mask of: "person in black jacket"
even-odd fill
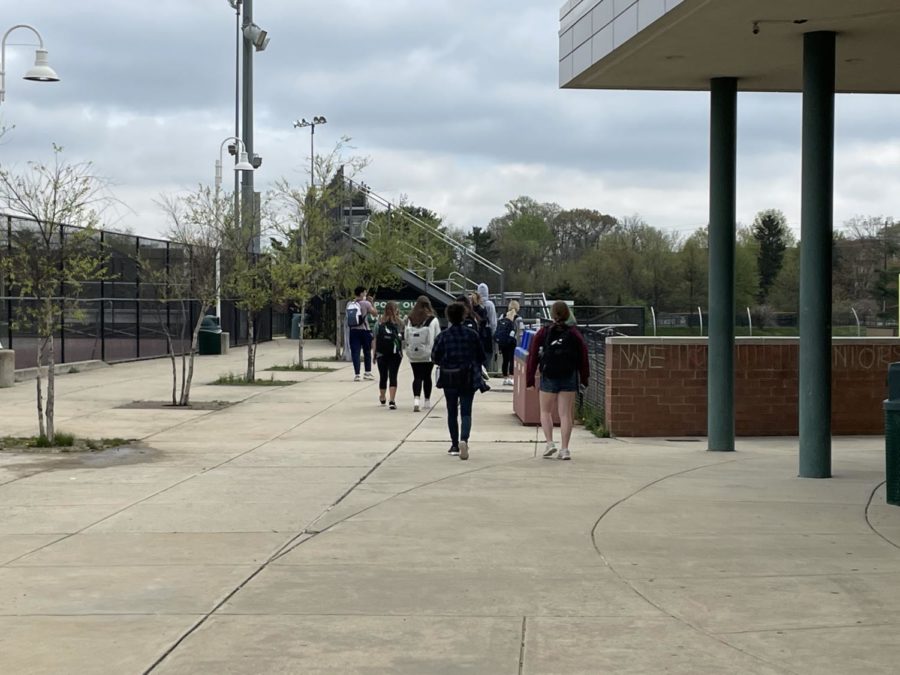
[[[458,455],[461,460],[468,459],[474,395],[482,384],[480,369],[485,357],[478,334],[462,324],[467,310],[462,303],[454,302],[447,307],[446,316],[450,326],[438,335],[432,351],[432,361],[439,367],[438,386],[444,390],[448,417],[448,428],[451,439],[450,455]]]

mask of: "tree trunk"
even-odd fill
[[[304,367],[304,324],[306,303],[304,300],[300,305],[299,333],[298,348],[298,365],[302,370]]]
[[[40,338],[38,345],[37,358],[36,393],[36,397],[37,411],[39,423],[39,437],[46,437],[46,431],[43,406],[42,383],[42,371],[44,348],[46,341]]]
[[[245,378],[245,382],[255,382],[255,336],[253,314],[248,309],[247,314],[247,333],[248,337],[247,350],[247,364]]]
[[[188,362],[187,374],[183,376],[183,380],[182,395],[180,405],[185,406],[189,405],[190,391],[194,369],[194,365],[195,355],[198,349],[199,332],[207,308],[203,308],[199,315],[192,334],[190,356]]]
[[[176,391],[177,385],[177,365],[174,344],[170,335],[166,332],[167,346],[171,362],[172,377],[171,401],[172,407],[177,405]]]
[[[52,446],[55,441],[55,428],[54,423],[55,405],[55,347],[52,333],[49,340],[49,352],[47,396],[45,412],[47,423],[47,437]]]
[[[338,361],[341,359],[341,352],[344,340],[343,331],[343,326],[344,324],[339,291],[335,288],[335,360]]]

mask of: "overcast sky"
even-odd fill
[[[567,207],[591,207],[616,216],[639,214],[655,226],[687,232],[706,223],[708,208],[708,94],[571,91],[558,89],[558,0],[326,0],[254,0],[254,19],[270,33],[271,45],[255,58],[255,149],[265,160],[254,180],[263,191],[279,176],[299,184],[308,181],[309,131],[292,129],[294,119],[324,114],[330,122],[316,130],[317,151],[327,151],[344,135],[351,136],[357,153],[372,158],[362,180],[391,200],[405,193],[413,203],[438,211],[451,224],[468,229],[504,213],[504,203],[522,194]],[[33,48],[7,46],[7,101],[0,106],[3,121],[16,127],[0,144],[0,162],[9,166],[51,157],[51,142],[63,145],[69,160],[91,160],[130,211],[121,210],[119,225],[147,235],[164,233],[165,221],[154,201],[160,196],[211,182],[221,141],[234,132],[234,13],[226,0],[78,0],[29,0],[7,6],[1,31],[16,23],[31,23],[41,32],[62,82],[40,85],[20,79],[33,60]],[[897,97],[843,96],[838,98],[835,224],[855,215],[900,215],[900,101]],[[800,96],[743,94],[740,100],[738,220],[749,224],[758,210],[779,207],[798,228],[800,211]],[[9,37],[11,45],[31,41],[31,34],[21,29]]]

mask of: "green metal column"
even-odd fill
[[[711,80],[710,198],[709,245],[709,327],[708,352],[708,450],[713,451],[734,451],[734,308],[735,288],[734,273],[736,225],[736,137],[737,115],[737,78],[716,78]]]
[[[834,32],[812,32],[804,35],[804,70],[803,115],[800,315],[799,420],[800,443],[799,476],[809,478],[831,478],[831,306],[834,160],[835,74],[836,36]]]

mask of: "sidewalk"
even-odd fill
[[[476,398],[471,459],[450,459],[442,402],[430,413],[412,413],[409,370],[404,366],[397,412],[379,407],[375,382],[354,383],[345,363],[330,373],[276,373],[276,379],[298,379],[295,387],[207,387],[217,375],[241,371],[246,354],[237,349],[227,356],[199,358],[193,400],[235,400],[237,405],[215,412],[115,408],[137,399],[164,400],[169,392],[169,363],[161,359],[59,377],[58,427],[80,435],[140,437],[137,450],[77,456],[0,455],[0,671],[7,673],[510,673],[894,673],[900,658],[900,510],[883,504],[883,478],[883,438],[835,439],[835,479],[822,481],[796,479],[796,439],[743,440],[736,454],[708,454],[702,441],[602,440],[576,429],[572,462],[540,460],[539,429],[522,427],[511,413],[511,392],[496,390]],[[0,427],[5,435],[34,433],[33,381],[0,392]],[[259,347],[259,369],[293,360],[296,342],[279,341]],[[320,342],[309,347],[307,357],[334,352]]]

